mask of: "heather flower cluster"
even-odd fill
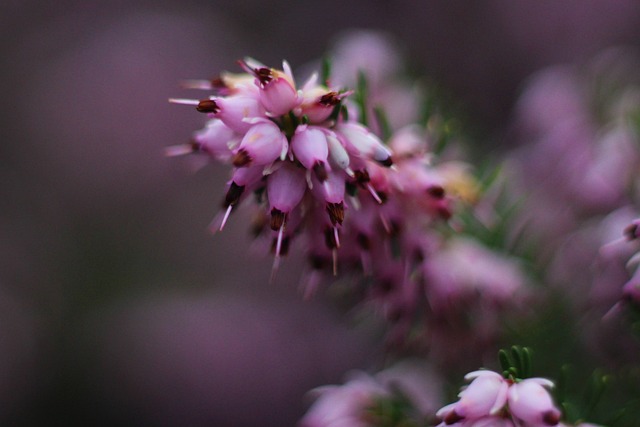
[[[530,378],[519,381],[504,378],[501,374],[487,370],[481,370],[469,373],[464,378],[471,383],[460,392],[458,401],[443,407],[436,414],[442,421],[439,427],[451,425],[458,426],[514,426],[532,427],[555,426],[559,425],[561,414],[560,410],[555,406],[548,390],[553,387],[553,382],[543,378]]]
[[[448,201],[440,182],[425,172],[398,180],[388,171],[393,164],[391,151],[370,129],[354,120],[358,113],[344,100],[352,92],[342,89],[329,87],[329,81],[319,82],[317,73],[311,76],[301,88],[297,87],[289,65],[284,61],[282,70],[270,68],[252,59],[239,61],[246,74],[224,74],[212,82],[189,81],[188,86],[216,90],[216,95],[201,100],[173,99],[174,103],[191,104],[210,118],[206,128],[196,133],[189,144],[170,148],[166,151],[170,155],[198,152],[232,164],[234,169],[223,203],[223,212],[214,222],[214,228],[222,229],[235,206],[254,193],[263,211],[253,224],[256,234],[272,238],[276,261],[287,252],[295,236],[304,235],[317,263],[332,260],[334,274],[337,270],[337,250],[343,246],[355,245],[366,249],[372,236],[373,218],[381,218],[377,210],[388,198],[391,191],[402,184],[424,193],[423,201],[425,213],[432,217],[449,217]],[[342,229],[349,209],[361,225],[359,232],[353,231],[342,239]],[[390,218],[384,223],[389,231],[393,225]]]
[[[455,348],[483,348],[492,343],[499,329],[499,315],[509,307],[517,307],[525,296],[525,278],[515,260],[495,252],[472,238],[453,238],[456,227],[455,211],[472,206],[482,195],[469,165],[458,160],[441,161],[431,152],[442,126],[442,117],[433,113],[426,125],[397,121],[400,127],[395,130],[384,114],[385,105],[372,102],[392,90],[419,103],[418,90],[394,83],[393,76],[378,73],[370,80],[361,72],[358,92],[332,83],[332,78],[312,74],[299,89],[289,66],[285,61],[281,70],[268,67],[250,58],[239,62],[245,74],[224,73],[212,81],[193,80],[185,82],[186,87],[212,90],[215,94],[204,99],[171,99],[174,103],[192,105],[210,118],[205,128],[195,133],[190,143],[167,148],[167,155],[196,154],[234,166],[220,212],[211,225],[214,230],[222,230],[236,207],[249,198],[258,209],[251,226],[256,238],[266,240],[275,256],[272,278],[291,246],[298,245],[309,261],[302,285],[307,298],[339,276],[353,278],[346,291],[380,314],[391,326],[387,339],[390,345],[404,347],[410,334],[418,346],[428,346],[435,359],[451,363]],[[476,323],[462,324],[456,320],[464,312]],[[337,81],[349,81],[338,72]],[[384,58],[384,53],[370,56]]]
[[[272,280],[286,254],[303,254],[308,261],[300,283],[306,299],[330,285],[343,307],[365,309],[385,319],[385,355],[425,357],[438,375],[390,374],[391,370],[353,375],[342,385],[315,388],[309,395],[316,399],[300,422],[300,427],[418,425],[489,427],[590,426],[564,396],[554,403],[552,381],[525,373],[524,353],[513,349],[514,365],[499,373],[487,369],[470,372],[456,402],[444,406],[440,394],[426,384],[440,384],[440,375],[469,370],[469,355],[484,361],[502,339],[546,309],[549,318],[569,313],[581,316],[580,337],[596,356],[607,351],[597,338],[605,312],[618,312],[623,302],[640,303],[640,258],[637,180],[634,166],[639,158],[637,85],[604,79],[602,65],[592,72],[597,85],[571,68],[553,68],[534,76],[519,102],[511,137],[527,141],[496,169],[479,173],[466,159],[463,140],[452,131],[455,121],[442,111],[428,90],[396,77],[401,71],[397,55],[385,39],[373,33],[360,33],[342,42],[319,72],[298,84],[287,62],[278,70],[250,58],[238,62],[244,73],[224,73],[212,80],[185,80],[185,88],[211,91],[211,95],[197,99],[170,99],[174,103],[192,106],[209,119],[188,143],[166,148],[169,156],[192,154],[210,161],[230,164],[233,169],[218,213],[211,224],[212,231],[222,231],[241,205],[254,207],[251,231],[274,255]],[[594,372],[593,388],[604,387],[606,377]],[[616,95],[602,100],[600,87],[616,89]],[[544,317],[537,328],[544,332]],[[630,280],[626,270],[636,270]]]

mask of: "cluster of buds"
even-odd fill
[[[337,273],[338,250],[346,255],[358,252],[364,270],[370,270],[376,256],[383,256],[381,251],[372,249],[372,241],[379,238],[380,228],[385,242],[398,233],[404,224],[397,217],[409,218],[407,209],[420,210],[419,221],[450,218],[450,202],[436,173],[431,171],[423,151],[407,152],[417,135],[400,133],[389,146],[357,120],[358,108],[347,100],[350,91],[331,87],[328,81],[320,82],[316,73],[298,90],[289,65],[284,61],[282,70],[270,68],[252,59],[246,59],[239,62],[246,74],[224,74],[211,81],[194,80],[185,82],[186,87],[213,90],[216,94],[205,99],[170,99],[174,103],[192,105],[210,118],[204,130],[196,132],[189,143],[167,148],[167,155],[200,153],[219,161],[231,163],[235,168],[228,184],[221,211],[211,224],[212,230],[221,230],[235,207],[253,193],[261,209],[254,225],[255,235],[269,237],[274,255],[274,273],[281,257],[286,254],[294,237],[309,240],[305,243],[312,266]],[[396,144],[404,151],[397,158],[404,166],[396,167],[390,146]]]
[[[517,426],[530,427],[560,426],[561,412],[554,404],[548,390],[554,385],[550,380],[539,378],[530,378],[519,381],[509,378],[505,378],[500,374],[487,370],[481,370],[468,373],[464,378],[472,382],[458,394],[460,398],[457,402],[444,406],[435,414],[441,421],[438,427],[453,426],[492,426],[513,427]]]

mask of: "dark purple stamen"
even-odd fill
[[[245,186],[240,186],[233,182],[232,182],[225,196],[225,199],[223,205],[226,208],[230,206],[235,206],[238,202],[244,191]]]
[[[390,156],[385,159],[381,160],[377,160],[378,163],[383,166],[387,167],[391,167],[393,164],[393,162],[391,156]]]
[[[322,182],[326,181],[327,177],[328,177],[326,168],[323,162],[317,160],[314,164],[312,169],[317,179],[321,182]]]
[[[434,186],[430,186],[427,190],[427,193],[431,196],[437,199],[443,199],[445,195],[445,191],[443,187],[438,185],[432,185]]]
[[[344,218],[344,206],[343,201],[339,203],[327,203],[326,209],[329,215],[331,221],[334,226],[338,224],[342,225]]]
[[[250,164],[252,160],[251,156],[248,154],[246,150],[242,149],[241,149],[233,156],[232,160],[232,164],[237,167],[241,167],[246,166]]]
[[[325,231],[325,243],[328,249],[337,249],[338,245],[336,240],[335,238],[334,229],[332,228],[327,228]]]
[[[340,97],[339,97],[337,92],[331,91],[322,96],[321,97],[318,102],[320,105],[327,106],[327,107],[334,106],[340,103]]]
[[[264,86],[270,82],[273,78],[273,74],[270,68],[263,67],[262,68],[258,68],[254,69],[254,74],[259,81]]]
[[[277,231],[283,226],[286,220],[286,214],[283,212],[275,208],[274,207],[271,211],[271,217],[270,226],[272,230]]]
[[[198,104],[196,108],[198,112],[205,113],[214,113],[214,114],[220,111],[219,107],[214,100],[201,100]]]

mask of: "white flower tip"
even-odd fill
[[[469,381],[478,377],[483,376],[499,376],[501,379],[502,377],[503,376],[493,371],[488,370],[484,369],[479,369],[481,370],[472,371],[465,375],[464,380]]]
[[[294,81],[292,70],[289,64],[286,60],[283,60],[282,65],[284,73],[290,78],[293,83]]]
[[[269,68],[257,60],[251,57],[247,56],[242,62],[251,69],[250,71],[257,68]]]
[[[244,117],[240,120],[243,122],[250,124],[264,123],[265,122],[271,123],[271,121],[262,117]]]
[[[319,76],[317,72],[314,72],[305,83],[303,86],[303,91],[307,91],[311,89],[312,87],[316,86],[317,82]]]
[[[530,381],[538,384],[549,389],[555,388],[555,384],[550,380],[545,378],[529,378],[523,381]]]

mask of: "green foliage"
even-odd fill
[[[358,72],[357,87],[356,91],[354,95],[354,99],[358,107],[360,116],[359,120],[364,126],[368,126],[368,112],[367,108],[368,104],[368,81],[365,72],[361,70]]]
[[[368,425],[375,427],[418,427],[428,425],[425,420],[419,420],[420,417],[408,398],[399,392],[395,392],[392,396],[378,398],[368,410],[364,416]]]
[[[328,56],[324,56],[322,60],[321,71],[321,80],[322,84],[329,86],[330,76],[331,76],[332,64],[331,60]]]
[[[531,361],[532,352],[528,347],[512,346],[509,352],[508,350],[500,349],[498,353],[499,362],[503,371],[503,376],[515,381],[524,379],[531,376],[532,359]]]

